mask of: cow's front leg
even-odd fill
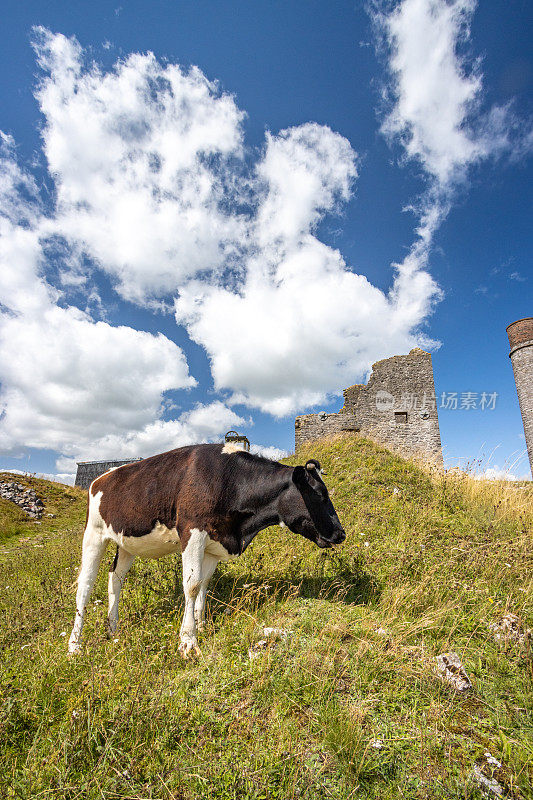
[[[207,590],[209,583],[216,568],[219,562],[219,558],[205,552],[202,567],[202,577],[200,589],[195,601],[194,613],[197,630],[200,632],[204,627],[205,606]]]
[[[183,657],[187,658],[191,652],[200,653],[196,636],[196,624],[194,611],[196,599],[200,591],[202,582],[202,570],[205,548],[208,538],[207,532],[194,528],[190,530],[190,537],[182,554],[183,574],[183,583],[185,602],[184,616],[180,630],[180,644],[179,649]]]

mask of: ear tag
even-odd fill
[[[308,461],[306,464],[306,469],[311,472],[315,469],[319,474],[323,475],[327,474],[321,467],[317,468],[317,464],[313,461]]]

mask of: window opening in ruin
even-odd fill
[[[398,424],[403,424],[407,423],[407,412],[395,412],[394,417],[395,415],[395,422]]]

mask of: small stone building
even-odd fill
[[[88,489],[92,481],[109,470],[115,467],[121,466],[128,463],[132,463],[142,459],[127,459],[118,461],[103,461],[81,462],[77,462],[77,472],[75,480],[75,485],[85,489]]]
[[[295,443],[297,447],[306,442],[344,432],[362,435],[386,446],[402,455],[415,457],[442,464],[442,452],[431,355],[416,347],[407,355],[398,355],[376,362],[367,384],[357,384],[344,390],[344,405],[338,413],[305,414],[295,418]]]

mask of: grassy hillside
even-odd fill
[[[85,519],[86,501],[87,493],[78,488],[52,482],[27,475],[20,475],[7,472],[0,472],[0,481],[13,481],[25,487],[34,489],[45,505],[43,520],[31,520],[20,508],[10,501],[0,498],[0,562],[2,559],[3,545],[8,544],[13,537],[28,537],[34,544],[42,544],[43,539],[73,527],[79,530],[80,524]]]
[[[84,512],[81,492],[40,481],[43,494],[58,516],[43,519],[41,525],[8,518],[7,529],[13,533],[0,550],[0,797],[217,799],[482,798],[471,774],[476,764],[514,799],[533,796],[533,666],[531,642],[496,641],[488,626],[509,610],[533,629],[533,497],[531,489],[472,480],[460,474],[432,475],[363,440],[338,439],[309,448],[290,461],[296,464],[311,456],[321,459],[333,499],[349,536],[340,549],[325,551],[278,527],[261,533],[240,561],[218,568],[211,590],[209,628],[201,639],[202,659],[183,662],[178,653],[178,630],[182,605],[177,557],[154,562],[136,561],[123,591],[120,634],[114,642],[103,638],[107,578],[104,564],[87,614],[84,655],[70,661],[65,652],[74,610],[73,581],[78,567]],[[469,694],[458,694],[435,674],[436,655],[452,650],[458,653],[475,687]],[[290,632],[285,640],[270,643],[251,661],[247,649],[262,638],[262,626],[283,627]],[[503,766],[487,765],[487,752]]]

